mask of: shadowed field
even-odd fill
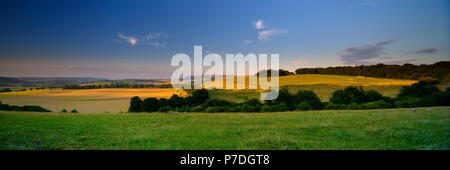
[[[443,149],[448,150],[450,142],[449,130],[450,116],[450,107],[435,107],[430,111],[420,107],[415,113],[408,109],[365,110],[353,111],[320,111],[269,113],[214,113],[164,114],[159,113],[149,114],[81,114],[59,113],[28,113],[0,112],[0,149]]]

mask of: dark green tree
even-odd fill
[[[128,111],[131,112],[142,112],[143,110],[143,103],[141,99],[137,96],[135,96],[131,98],[130,102],[130,106]]]

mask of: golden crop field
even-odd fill
[[[404,86],[413,84],[418,81],[410,80],[391,79],[381,78],[377,78],[357,76],[351,76],[331,75],[309,74],[302,74],[298,75],[294,75],[284,76],[279,77],[279,87],[285,86],[296,85],[327,85],[350,86]],[[239,83],[245,83],[245,87],[249,87],[249,76],[245,77],[245,82],[241,79],[235,78],[234,84],[235,86]],[[217,81],[223,81],[225,87],[233,86],[225,81],[233,78],[231,77],[226,77]],[[213,87],[216,82],[205,82],[204,85],[205,88]]]
[[[142,98],[154,97],[161,98],[161,97],[168,98],[174,94],[185,95],[181,92],[174,89],[164,88],[129,89],[123,88],[113,88],[109,89],[88,89],[82,90],[60,89],[49,89],[37,91],[37,90],[17,92],[0,93],[0,99],[4,104],[19,105],[37,105],[51,110],[54,112],[58,112],[64,109],[70,110],[75,109],[81,113],[114,113],[125,112],[128,110],[130,98],[134,96],[138,96]]]

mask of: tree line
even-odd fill
[[[62,88],[65,89],[91,89],[110,88],[172,88],[171,84],[157,84],[159,85],[151,84],[100,84],[96,85],[94,84],[91,84],[87,85],[67,85]]]
[[[0,101],[0,110],[5,111],[23,111],[40,112],[51,112],[50,110],[43,108],[39,106],[30,106],[24,105],[26,106],[20,106],[4,104]]]
[[[192,96],[185,97],[181,97],[174,95],[168,99],[162,98],[158,99],[154,98],[149,98],[142,100],[136,96],[130,100],[129,112],[208,112],[212,113],[217,112],[275,112],[299,110],[299,111],[314,110],[348,110],[371,109],[396,108],[424,107],[433,106],[450,106],[450,87],[443,91],[438,88],[434,82],[420,81],[420,82],[407,86],[402,87],[398,96],[393,98],[385,96],[374,90],[365,90],[361,87],[357,88],[352,86],[333,92],[329,102],[322,102],[314,92],[309,90],[298,90],[295,94],[291,94],[286,88],[280,89],[278,99],[261,102],[257,99],[253,99],[247,100],[242,103],[237,103],[224,100],[214,99],[210,99],[208,91],[204,89],[194,91]]]
[[[296,74],[322,74],[337,75],[360,76],[386,78],[406,79],[417,80],[423,77],[430,77],[435,78],[442,81],[449,82],[450,80],[450,61],[441,61],[436,63],[428,65],[424,64],[420,65],[407,64],[399,65],[389,65],[381,64],[365,66],[364,65],[358,66],[341,66],[337,67],[315,68],[300,68],[295,71]]]

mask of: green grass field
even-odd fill
[[[419,108],[415,113],[408,109],[367,110],[351,111],[317,111],[273,113],[226,113],[216,114],[200,113],[178,114],[164,114],[160,113],[152,114],[85,114],[41,113],[24,113],[0,112],[0,149],[164,149],[292,149],[441,149],[448,150],[450,142],[450,107],[434,107],[430,113],[424,108]]]

